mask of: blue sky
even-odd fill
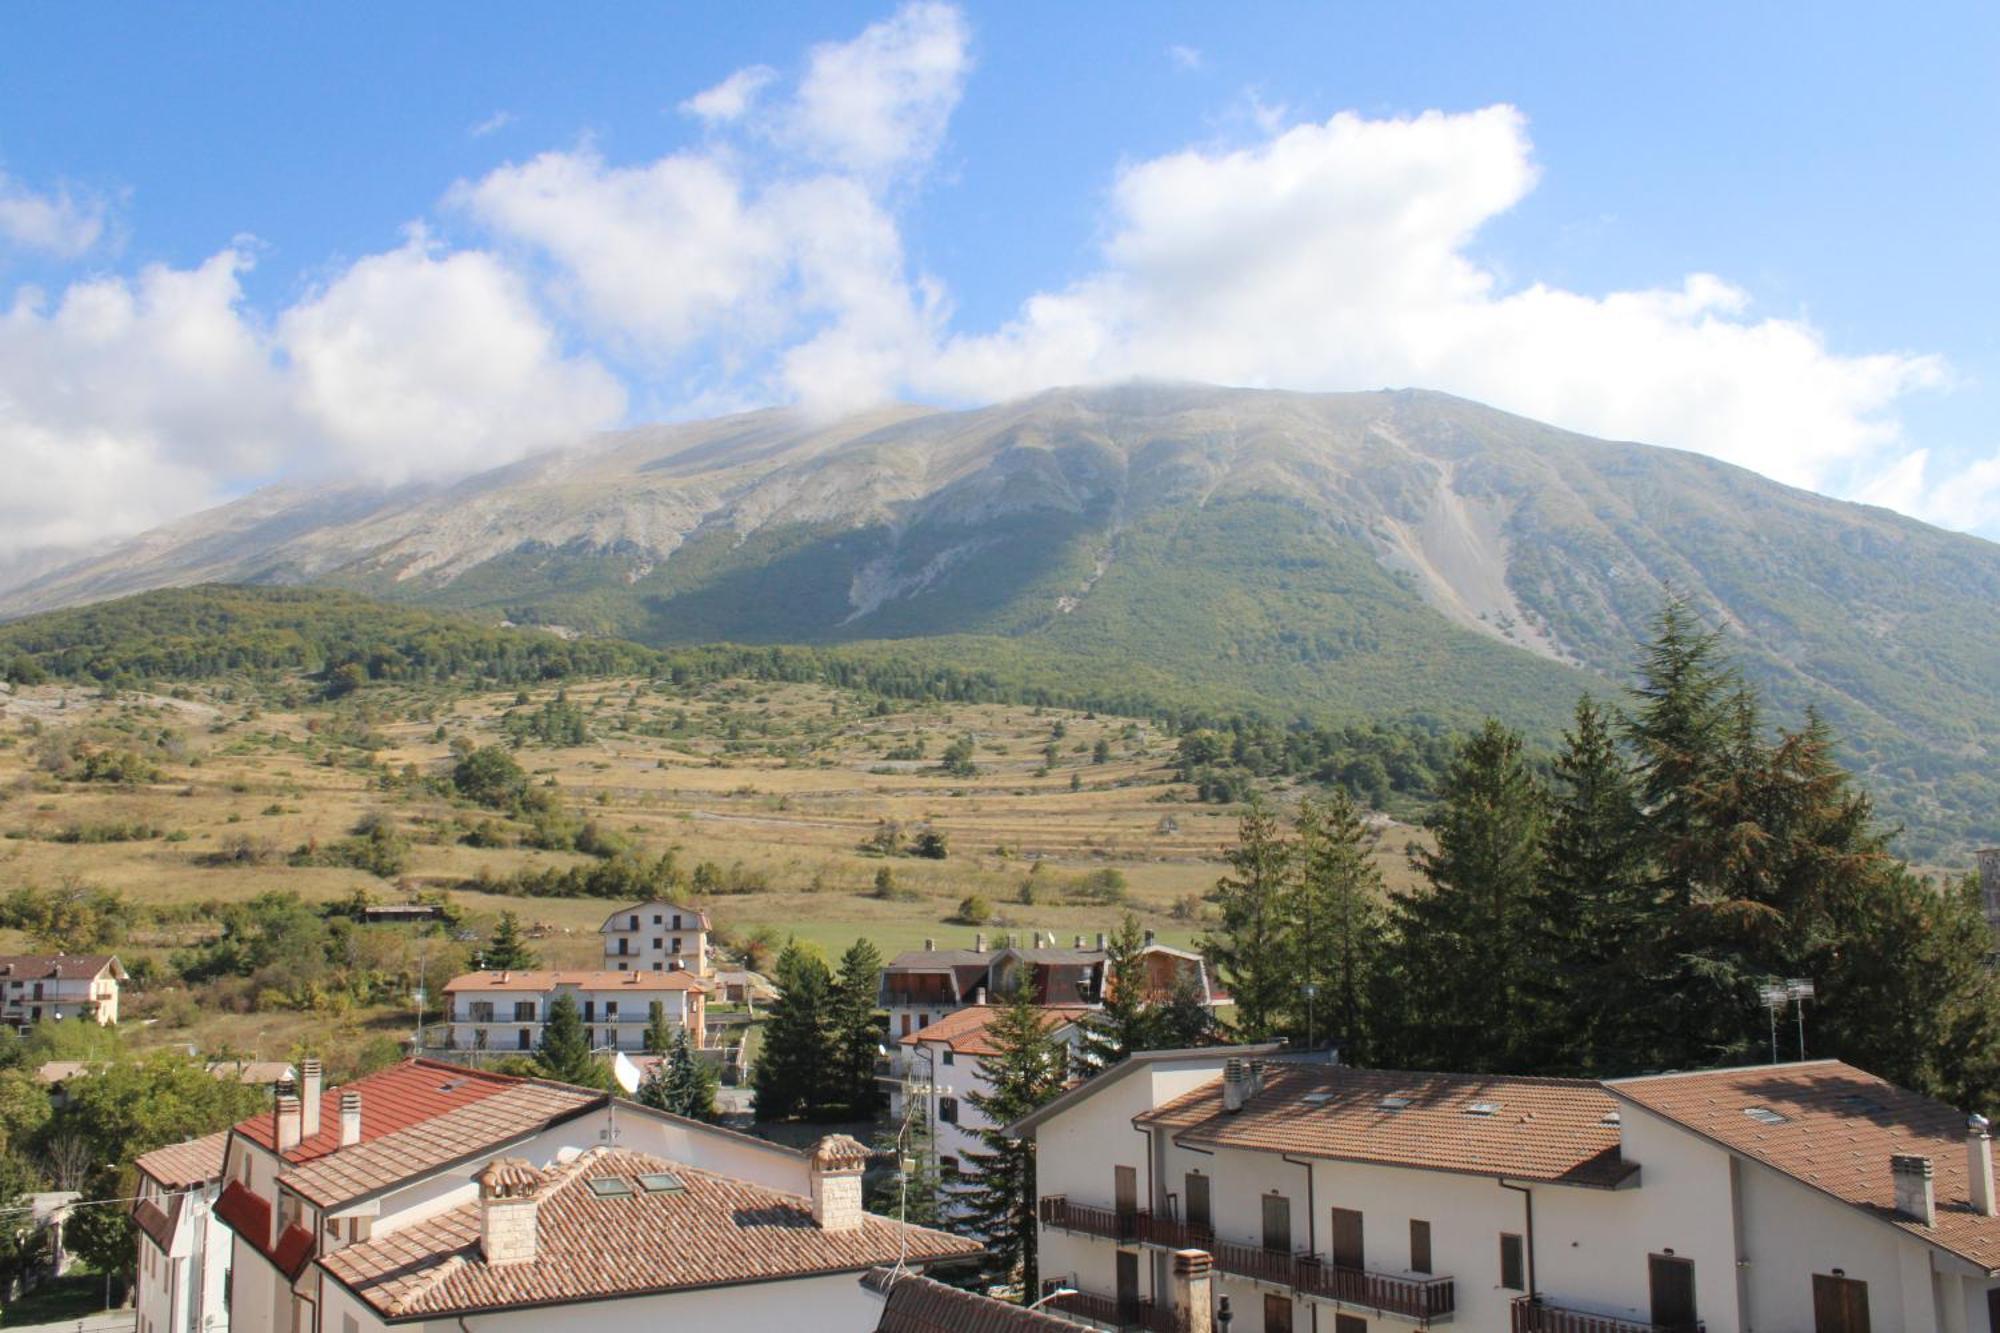
[[[1316,389],[1429,384],[1593,432],[1705,450],[1786,480],[2000,537],[1993,234],[1999,18],[1987,7],[1760,6],[923,4],[32,7],[10,13],[0,80],[0,459],[20,482],[0,491],[0,562],[149,526],[273,478],[446,475],[560,444],[606,424],[791,401],[831,411],[890,396],[973,403],[1059,382],[1149,374]]]

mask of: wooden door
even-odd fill
[[[1432,1271],[1431,1229],[1429,1221],[1412,1219],[1409,1225],[1410,1237],[1410,1271],[1429,1275]]]
[[[1336,1267],[1357,1270],[1364,1268],[1363,1229],[1363,1214],[1357,1210],[1336,1207],[1331,1210],[1331,1227],[1332,1261]]]
[[[1264,1298],[1264,1314],[1263,1327],[1266,1333],[1293,1333],[1293,1302],[1289,1296],[1267,1293]]]
[[[1694,1266],[1692,1260],[1666,1255],[1650,1255],[1648,1261],[1652,1324],[1661,1328],[1677,1330],[1694,1328],[1695,1320]]]
[[[1206,1231],[1212,1228],[1211,1182],[1209,1177],[1191,1173],[1186,1178],[1186,1221],[1190,1227]]]
[[[1116,1253],[1115,1267],[1116,1301],[1122,1317],[1129,1317],[1135,1313],[1139,1304],[1138,1253],[1119,1249]]]
[[[1832,1275],[1814,1274],[1813,1279],[1815,1333],[1869,1333],[1869,1316],[1867,1298],[1867,1284],[1863,1281]]]
[[[2000,1333],[2000,1287],[1988,1289],[1987,1296],[1988,1324],[1988,1333]]]
[[[1134,1167],[1119,1165],[1114,1168],[1115,1180],[1115,1211],[1121,1216],[1130,1216],[1138,1211],[1136,1172]]]
[[[1263,1245],[1264,1250],[1291,1254],[1290,1200],[1283,1196],[1265,1196],[1262,1201]]]

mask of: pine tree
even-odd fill
[[[528,944],[521,930],[517,915],[512,911],[503,911],[489,942],[482,954],[482,967],[489,970],[527,970],[538,966],[539,958]]]
[[[876,1063],[887,1032],[877,1007],[882,958],[874,943],[858,938],[843,956],[833,998],[834,1062],[835,1081],[828,1098],[847,1108],[848,1118],[858,1120],[873,1119],[886,1102],[885,1092],[876,1074]]]
[[[1684,908],[1695,897],[1705,856],[1707,826],[1694,794],[1711,780],[1731,729],[1733,700],[1738,693],[1732,671],[1721,661],[1719,633],[1704,630],[1686,602],[1676,597],[1665,606],[1655,622],[1655,632],[1639,666],[1639,681],[1632,690],[1633,706],[1625,731],[1636,757],[1641,801],[1663,889],[1673,905]]]
[[[756,1115],[759,1120],[783,1119],[828,1108],[822,1096],[833,1081],[832,979],[825,963],[793,940],[781,952],[774,973],[781,995],[772,1007],[754,1077]]]
[[[1530,977],[1536,964],[1534,912],[1545,822],[1543,794],[1525,760],[1519,736],[1492,719],[1461,745],[1442,783],[1438,805],[1426,821],[1437,847],[1411,858],[1430,889],[1397,899],[1396,983],[1405,998],[1394,1046],[1401,1059],[1422,1067],[1477,1072],[1511,1072],[1528,1066],[1538,1018],[1531,1003]]]
[[[1285,946],[1286,934],[1285,901],[1294,848],[1282,835],[1277,819],[1262,805],[1254,802],[1240,819],[1237,845],[1225,855],[1234,873],[1219,880],[1212,896],[1219,908],[1219,931],[1206,941],[1207,956],[1236,1000],[1236,1023],[1244,1040],[1266,1039],[1277,1030],[1292,999],[1295,987]]]
[[[1290,971],[1299,990],[1287,1029],[1312,1042],[1329,1035],[1342,1038],[1350,1060],[1365,1061],[1370,1050],[1368,1001],[1386,934],[1385,893],[1379,870],[1367,853],[1368,834],[1351,799],[1337,788],[1324,802],[1304,801],[1300,808],[1294,882],[1287,903]]]
[[[1144,937],[1137,915],[1127,911],[1107,942],[1102,1008],[1084,1020],[1078,1060],[1082,1070],[1092,1075],[1123,1061],[1131,1054],[1154,1046],[1154,1026],[1146,988]]]
[[[1067,1081],[1065,1048],[1052,1034],[1043,1013],[1024,986],[1016,990],[987,1026],[994,1053],[982,1058],[980,1074],[985,1090],[972,1092],[966,1099],[983,1114],[987,1123],[977,1134],[983,1149],[966,1153],[954,1199],[962,1205],[967,1225],[986,1245],[985,1272],[997,1283],[1016,1283],[1025,1300],[1032,1300],[1039,1287],[1034,1146],[1032,1140],[1009,1139],[1005,1127],[1060,1095]]]
[[[685,1035],[685,1029],[667,1020],[663,1001],[653,1001],[650,1006],[648,1025],[643,1036],[643,1047],[646,1053],[658,1055],[667,1053],[672,1047],[676,1034]]]
[[[1191,968],[1179,971],[1165,1002],[1154,1013],[1154,1042],[1157,1050],[1185,1049],[1218,1044],[1221,1033],[1201,979]]]
[[[697,1057],[685,1029],[677,1029],[670,1040],[664,1058],[654,1065],[638,1088],[636,1098],[642,1103],[676,1115],[711,1122],[717,1119],[716,1094],[719,1082],[716,1071]]]
[[[609,1083],[607,1071],[594,1057],[588,1033],[582,1022],[580,1009],[572,991],[564,990],[549,1004],[535,1063],[544,1076],[557,1081],[586,1087],[603,1088]]]

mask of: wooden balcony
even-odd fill
[[[1077,1292],[1049,1300],[1045,1308],[1069,1318],[1123,1333],[1175,1333],[1176,1325],[1171,1311],[1149,1300],[1140,1299],[1122,1300],[1115,1297],[1086,1292]]]
[[[1662,1325],[1575,1309],[1553,1304],[1538,1296],[1525,1296],[1514,1300],[1512,1308],[1512,1333],[1703,1333],[1703,1324],[1699,1322],[1682,1325]]]

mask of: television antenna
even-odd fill
[[[1803,1062],[1805,1054],[1804,1003],[1815,998],[1815,985],[1810,979],[1793,978],[1768,982],[1759,988],[1759,998],[1768,1010],[1770,1022],[1771,1063],[1778,1063],[1777,1026],[1779,1012],[1788,1005],[1795,1006],[1798,1041],[1798,1059]]]

